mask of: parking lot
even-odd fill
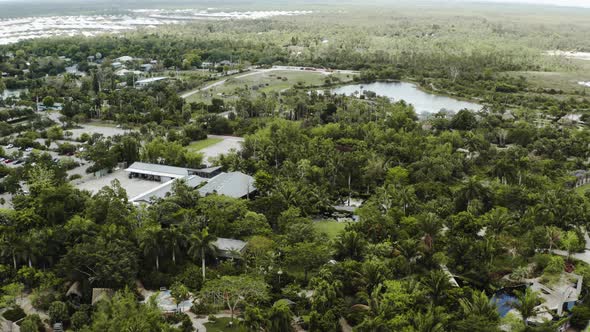
[[[127,191],[128,198],[130,199],[149,190],[161,185],[163,182],[152,181],[136,178],[129,179],[128,173],[121,169],[100,178],[96,178],[92,175],[88,175],[88,177],[79,181],[74,185],[81,190],[87,190],[93,193],[97,192],[105,186],[110,186],[113,180],[118,180],[123,188]]]
[[[129,133],[134,130],[128,129],[124,129],[115,127],[90,125],[85,124],[80,126],[83,128],[69,129],[66,131],[72,132],[72,139],[78,139],[82,134],[86,133],[90,135],[97,133],[102,135],[106,137],[111,137],[117,135],[121,135]]]
[[[30,154],[34,151],[41,153],[47,153],[53,157],[51,158],[63,159],[67,158],[72,159],[81,165],[77,168],[84,168],[84,170],[88,167],[87,162],[81,159],[74,156],[66,156],[60,155],[54,151],[46,151],[36,150],[24,151],[20,149],[15,147],[9,148],[5,145],[3,148],[5,152],[5,158],[13,161],[7,164],[4,159],[2,161],[7,167],[12,168],[20,167],[23,163],[17,161],[23,161],[28,158]],[[78,174],[79,170],[76,172],[70,174]]]

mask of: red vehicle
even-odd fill
[[[6,164],[12,163],[13,161],[14,160],[8,159],[4,161]]]

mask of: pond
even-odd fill
[[[413,105],[417,114],[428,113],[436,113],[443,109],[456,112],[464,109],[479,110],[483,107],[478,104],[470,102],[458,100],[450,97],[436,95],[425,92],[421,90],[414,84],[406,82],[373,82],[375,83],[346,85],[332,90],[333,93],[339,94],[352,95],[356,92],[369,91],[375,92],[379,96],[387,97],[395,101],[404,100],[408,103]]]
[[[0,98],[5,99],[11,97],[19,97],[21,93],[28,92],[28,89],[6,89],[1,93],[0,94]]]

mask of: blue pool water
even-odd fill
[[[510,304],[518,302],[517,298],[513,295],[506,291],[502,291],[497,293],[492,297],[491,301],[496,305],[498,313],[499,313],[500,317],[505,317],[512,308]]]

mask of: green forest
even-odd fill
[[[590,320],[590,260],[587,228],[590,215],[590,87],[577,83],[590,80],[590,61],[547,53],[553,51],[590,52],[588,9],[529,7],[522,5],[376,3],[363,6],[346,2],[339,7],[331,3],[309,5],[313,14],[256,20],[207,20],[90,37],[76,36],[33,39],[0,46],[0,92],[23,91],[19,96],[0,98],[0,318],[0,323],[19,325],[21,331],[231,331],[402,332],[481,331],[585,331]],[[196,170],[217,165],[224,172],[249,174],[254,180],[255,194],[240,198],[216,194],[203,195],[190,181],[175,180],[167,194],[139,205],[128,190],[131,174],[97,189],[83,184],[99,176],[115,176],[137,161]],[[425,115],[404,98],[390,99],[366,90],[352,95],[336,94],[332,90],[352,84],[364,84],[410,82],[420,93],[476,103],[481,109],[442,110]],[[229,138],[241,138],[241,146],[210,158],[206,152]],[[222,251],[218,244],[227,239],[245,244],[243,248]],[[151,69],[143,78],[166,78],[143,86],[138,76],[148,63]],[[133,57],[123,67],[133,73],[121,75],[121,57]]]

